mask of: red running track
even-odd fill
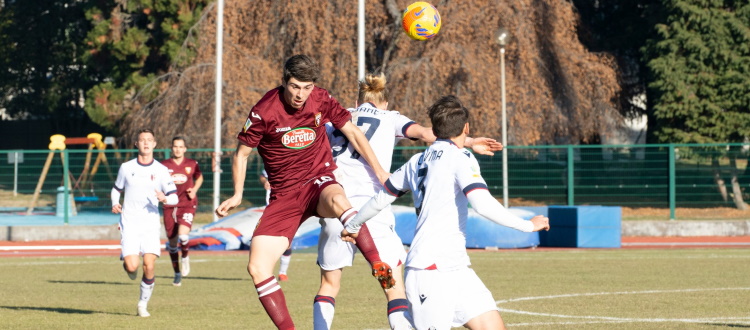
[[[26,242],[0,241],[0,257],[46,257],[69,256],[120,256],[120,240],[55,240],[53,241],[36,241]],[[622,248],[633,249],[662,249],[685,248],[750,248],[750,236],[717,237],[713,236],[701,236],[697,237],[622,237]],[[215,251],[193,250],[190,254],[208,254],[212,255],[231,254],[247,254],[247,251]],[[537,248],[536,251],[553,250],[560,250],[560,248]],[[501,249],[500,251],[515,251],[513,250]],[[528,249],[517,249],[521,251],[528,251]]]

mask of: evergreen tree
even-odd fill
[[[78,57],[82,51],[83,40],[86,26],[80,1],[50,0],[46,1],[16,1],[7,3],[0,11],[0,108],[4,108],[7,115],[12,118],[26,118],[47,119],[54,123],[54,127],[68,126],[80,124],[86,117],[82,103],[83,93],[88,87],[82,64]]]
[[[656,26],[658,37],[648,41],[644,51],[650,75],[649,92],[649,131],[657,142],[686,143],[708,143],[743,142],[750,134],[750,4],[746,1],[718,0],[667,0],[664,5],[668,14],[666,22]],[[747,209],[739,183],[737,165],[737,151],[726,154],[729,158],[733,201],[738,208]],[[721,173],[717,153],[713,153],[714,180],[724,200],[728,201],[728,194]],[[716,147],[716,151],[727,151]]]
[[[654,27],[658,22],[664,22],[662,0],[633,0],[626,3],[621,1],[603,1],[573,0],[581,19],[581,26],[578,32],[579,37],[591,52],[605,52],[616,56],[619,69],[619,81],[622,91],[619,95],[621,106],[627,116],[640,116],[646,113],[646,107],[641,98],[646,92],[647,81],[645,75],[645,66],[642,60],[641,49],[645,44],[646,40],[655,36]]]
[[[186,57],[184,52],[179,52],[191,28],[199,18],[205,6],[211,0],[118,0],[113,2],[97,1],[92,3],[85,14],[91,25],[91,29],[86,37],[85,44],[88,49],[83,58],[92,71],[92,77],[96,84],[86,92],[87,101],[85,109],[89,116],[97,123],[105,127],[117,130],[119,123],[129,112],[142,106],[142,100],[149,101],[158,94],[158,88],[150,90],[150,95],[139,95],[143,87],[169,71],[170,66],[179,64],[191,60],[190,46]]]
[[[702,0],[666,0],[667,22],[656,26],[658,37],[647,42],[644,52],[650,76],[648,93],[651,113],[649,120],[650,130],[658,142],[695,143],[743,142],[750,134],[750,4],[746,1]]]

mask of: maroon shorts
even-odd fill
[[[196,209],[195,205],[188,207],[163,207],[164,215],[164,219],[165,231],[168,238],[172,238],[177,237],[179,225],[183,225],[189,228],[192,228],[192,224]]]
[[[324,188],[332,184],[339,184],[336,180],[334,175],[330,173],[326,173],[309,180],[297,187],[284,192],[276,193],[272,191],[269,203],[266,207],[252,236],[286,236],[289,240],[290,244],[297,230],[302,223],[311,216],[317,216],[317,207],[319,198],[321,193]]]

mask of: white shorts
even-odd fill
[[[357,249],[354,244],[342,241],[340,234],[344,228],[339,219],[331,218],[325,218],[320,220],[321,226],[318,247],[318,257],[317,261],[322,270],[333,270],[351,266]],[[406,254],[402,241],[395,231],[394,225],[395,219],[391,210],[387,209],[380,212],[377,216],[366,222],[367,226],[375,244],[382,261],[387,263],[390,267],[396,267],[404,263]],[[356,200],[350,198],[350,202],[358,209],[360,205],[355,205]]]
[[[137,224],[127,224],[133,222],[124,223],[121,216],[120,224],[121,240],[121,258],[130,255],[142,255],[148,253],[160,256],[161,248],[161,243],[160,238],[161,234],[160,230],[160,220],[157,216],[155,220],[159,225],[154,228],[154,226],[145,226]]]
[[[491,293],[472,269],[468,267],[450,271],[416,269],[407,267],[405,275],[405,288],[410,309],[412,313],[414,324],[417,329],[448,329],[462,326],[475,317],[489,311],[499,310]]]

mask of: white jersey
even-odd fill
[[[159,230],[160,224],[159,201],[156,196],[156,190],[162,191],[166,195],[176,193],[176,187],[168,171],[167,167],[155,160],[148,164],[140,164],[136,158],[121,165],[113,188],[120,192],[125,191],[122,205],[121,224],[123,230],[130,226],[137,227],[141,229],[154,229]]]
[[[399,141],[405,138],[407,129],[415,123],[407,117],[402,115],[395,111],[380,110],[370,103],[365,103],[354,109],[348,109],[352,116],[352,122],[362,130],[379,162],[384,170],[390,171],[394,146]],[[354,197],[358,196],[369,197],[374,196],[382,187],[376,175],[364,158],[360,156],[341,132],[328,125],[327,128],[329,140],[332,146],[333,156],[338,168],[335,173],[338,182],[344,187],[347,197]]]
[[[407,256],[406,267],[421,269],[432,269],[449,270],[469,266],[470,262],[466,249],[465,228],[468,216],[468,200],[466,196],[470,191],[477,189],[487,189],[486,183],[481,176],[477,160],[469,150],[459,148],[449,140],[440,139],[435,142],[425,151],[412,157],[409,161],[391,175],[384,188],[389,194],[399,196],[408,191],[412,191],[415,206],[418,216],[415,236]]]

